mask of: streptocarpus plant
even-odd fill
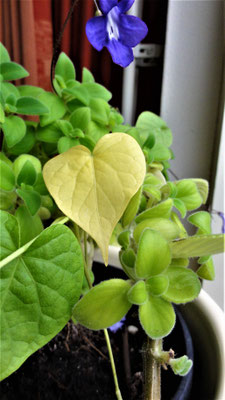
[[[211,255],[224,250],[224,235],[212,235],[210,229],[210,215],[205,211],[194,212],[187,220],[198,229],[194,236],[189,237],[182,223],[187,211],[195,210],[207,201],[208,183],[200,179],[187,179],[170,182],[167,175],[171,153],[172,134],[164,121],[153,113],[145,112],[140,115],[134,127],[124,125],[122,115],[108,103],[112,94],[102,86],[96,83],[90,71],[84,69],[81,83],[77,81],[74,67],[70,59],[62,52],[55,67],[54,87],[57,95],[32,86],[15,86],[9,82],[27,76],[27,70],[12,62],[6,49],[1,44],[0,51],[1,94],[0,99],[0,122],[4,137],[0,155],[1,189],[0,195],[1,209],[1,380],[10,375],[34,352],[45,344],[61,330],[70,318],[91,329],[104,329],[113,367],[117,398],[121,399],[112,355],[106,328],[119,321],[133,305],[138,307],[140,321],[148,339],[147,343],[146,400],[152,386],[151,365],[169,364],[176,374],[185,375],[191,367],[191,361],[185,356],[175,359],[173,353],[162,350],[162,338],[170,333],[175,323],[174,305],[191,301],[198,296],[201,287],[199,278],[213,279],[214,273]],[[127,276],[127,280],[117,279],[109,280],[92,287],[94,278],[91,273],[93,246],[98,246],[101,250],[105,264],[108,265],[108,245],[115,229],[120,232],[118,239],[121,265]],[[199,268],[196,273],[187,268],[191,257],[198,257]],[[34,115],[39,116],[38,123],[21,116]],[[159,384],[153,391],[159,390]]]

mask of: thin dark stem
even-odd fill
[[[126,326],[125,329],[123,333],[123,357],[124,363],[125,375],[126,379],[127,387],[130,388],[131,378],[131,374],[130,357],[129,346],[128,335],[128,331]]]
[[[53,54],[51,64],[51,84],[54,91],[55,91],[53,83],[53,79],[55,67],[58,55],[59,49],[64,32],[67,24],[70,18],[71,17],[75,7],[77,4],[79,0],[72,0],[72,4],[69,10],[66,18],[62,28],[57,38],[53,48]]]

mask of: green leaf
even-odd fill
[[[178,216],[175,212],[172,212],[171,215],[171,220],[176,223],[179,228],[180,231],[179,238],[183,238],[188,236],[187,232],[180,220]]]
[[[168,277],[162,274],[163,275],[157,275],[149,278],[146,282],[146,286],[147,290],[151,295],[156,296],[160,296],[166,292],[168,288],[169,282]]]
[[[86,136],[88,136],[94,140],[97,143],[100,138],[106,134],[110,133],[109,132],[109,131],[108,127],[107,127],[100,125],[93,121],[90,121],[88,125],[87,126],[85,133],[86,133]]]
[[[72,139],[68,137],[61,137],[58,142],[58,144],[57,146],[59,154],[63,153],[67,151],[71,148],[75,146],[79,145],[79,141],[75,139]]]
[[[40,217],[36,214],[35,216],[31,216],[25,205],[20,205],[22,206],[18,207],[15,213],[15,216],[18,222],[20,235],[20,246],[22,246],[40,234],[43,230],[43,226]]]
[[[170,358],[169,364],[176,375],[184,376],[187,375],[192,367],[193,363],[192,360],[188,359],[189,358],[185,355],[179,358],[171,359]]]
[[[168,335],[172,330],[175,324],[175,313],[173,308],[171,304],[163,299],[159,297],[150,296],[147,302],[139,307],[139,314],[140,322],[144,330],[149,337],[153,339],[159,339],[164,337]]]
[[[95,81],[93,76],[92,74],[87,68],[83,67],[82,72],[82,82],[93,82]]]
[[[25,153],[29,153],[30,151],[33,147],[35,143],[35,136],[34,131],[32,127],[27,127],[26,133],[22,140],[14,146],[9,149],[8,150],[9,153],[13,155],[19,155]]]
[[[206,234],[210,234],[211,232],[211,217],[209,213],[205,211],[201,211],[191,215],[188,217],[188,221],[199,229],[197,233],[199,235]]]
[[[125,230],[123,231],[118,235],[117,240],[119,244],[122,248],[126,250],[129,247],[130,243],[130,232],[129,230]]]
[[[17,111],[18,114],[31,115],[40,115],[44,114],[49,113],[49,109],[41,102],[33,97],[24,97],[26,96],[19,98],[16,103]]]
[[[142,278],[147,278],[151,276],[157,275],[164,271],[170,263],[171,259],[171,254],[168,242],[164,239],[162,235],[155,231],[150,228],[145,229],[140,238],[138,248],[136,261],[135,268],[137,277]]]
[[[70,89],[64,89],[62,93],[65,94],[69,94],[73,96],[74,98],[78,100],[85,105],[88,106],[89,104],[90,99],[89,96],[87,89],[83,86],[84,84],[81,85],[79,82],[75,82],[78,84]]]
[[[129,225],[132,222],[138,211],[140,203],[142,192],[142,187],[140,187],[140,188],[137,192],[132,198],[129,203],[122,217],[122,226],[125,227]]]
[[[75,306],[73,312],[73,316],[79,323],[88,328],[94,330],[104,329],[112,325],[121,320],[123,316],[127,313],[131,306],[131,305],[127,298],[127,293],[131,285],[129,281],[125,281],[121,279],[110,279],[110,280],[101,282],[101,283],[91,289]]]
[[[41,205],[41,198],[39,193],[32,189],[32,187],[26,185],[20,189],[17,189],[16,191],[19,197],[23,200],[29,211],[32,216],[34,216],[37,212],[39,209]]]
[[[0,178],[1,176],[0,183],[0,188],[6,191],[12,191],[15,187],[15,177],[11,167],[5,162],[1,160],[0,161]]]
[[[184,219],[186,215],[187,211],[186,205],[185,205],[183,201],[177,198],[176,198],[174,199],[173,200],[174,206],[177,208],[180,213],[181,217]]]
[[[136,123],[136,127],[137,127],[140,133],[143,143],[145,142],[150,134],[154,134],[157,143],[160,143],[167,147],[169,147],[172,143],[172,134],[170,130],[162,119],[154,113],[146,111],[140,114]]]
[[[30,185],[32,185],[35,183],[37,176],[36,171],[32,163],[28,160],[24,163],[24,164],[19,173],[17,177],[17,183],[19,186],[23,183]]]
[[[154,161],[165,161],[171,159],[171,154],[170,150],[161,143],[155,143],[154,147],[150,150],[150,153],[153,158]]]
[[[40,125],[36,131],[36,139],[42,142],[51,143],[58,143],[59,139],[62,137],[62,133],[58,126],[58,120],[57,123],[53,123],[48,125],[44,127],[40,127]]]
[[[44,92],[39,96],[39,100],[49,109],[49,113],[45,115],[40,116],[40,125],[43,127],[63,117],[66,112],[66,108],[64,102],[58,97],[54,94],[49,92]]]
[[[172,199],[168,199],[160,203],[155,206],[144,211],[135,218],[135,222],[138,223],[146,219],[153,218],[161,217],[162,218],[170,218],[171,212],[173,205],[173,201]]]
[[[28,85],[20,85],[22,86],[18,86],[17,89],[19,93],[20,96],[19,97],[23,96],[26,97],[38,98],[41,94],[45,92],[44,89],[43,89],[39,87]]]
[[[208,235],[194,236],[181,239],[175,241],[170,243],[170,247],[172,252],[172,258],[184,258],[205,256],[224,252],[225,240],[225,235],[221,234],[215,235]]]
[[[209,189],[209,185],[207,181],[203,179],[196,178],[192,179],[194,178],[190,179],[196,184],[198,191],[202,198],[203,204],[205,204],[207,200],[208,196]]]
[[[88,124],[91,120],[91,112],[89,107],[82,107],[80,108],[79,108],[72,113],[70,117],[70,123],[72,124],[73,128],[78,128],[82,130],[83,132],[87,128]]]
[[[143,304],[147,301],[148,297],[146,287],[145,282],[140,280],[141,281],[136,282],[129,290],[127,294],[127,297],[130,303],[133,304],[139,305]]]
[[[170,241],[178,237],[179,237],[179,233],[180,231],[177,225],[173,222],[168,219],[164,218],[152,218],[144,220],[135,227],[133,234],[135,240],[137,244],[144,229],[149,228],[153,229],[155,231],[159,232],[166,240]]]
[[[2,82],[1,85],[1,90],[3,97],[4,101],[12,94],[14,95],[17,100],[20,97],[20,93],[17,87],[11,83],[7,82]]]
[[[4,133],[5,139],[8,147],[10,148],[14,146],[22,140],[26,133],[26,125],[23,119],[19,117],[15,116],[9,116],[5,118],[5,121],[3,125],[2,123],[2,129]]]
[[[127,250],[119,252],[119,259],[123,269],[127,276],[134,281],[138,280],[135,274],[134,266],[136,257],[134,252],[133,249],[127,249]]]
[[[1,287],[2,291],[1,312],[1,379],[5,378],[15,371],[30,355],[50,341],[65,325],[71,317],[72,308],[80,295],[83,278],[83,260],[79,244],[70,229],[61,225],[55,225],[43,231],[40,235],[23,254],[14,259],[12,253],[18,249],[19,243],[18,224],[16,218],[5,212],[1,212],[2,239],[1,243],[2,249],[1,253],[3,257],[12,255],[12,260],[1,269]]]
[[[0,105],[0,124],[5,122],[5,113],[3,108],[1,104]]]
[[[14,209],[17,198],[17,196],[15,192],[7,192],[3,190],[0,189],[0,210],[6,210],[11,211]]]
[[[42,170],[42,166],[40,160],[36,157],[32,155],[28,154],[22,154],[14,160],[13,167],[16,177],[18,177],[19,173],[20,173],[25,163],[28,161],[32,164],[36,172],[36,173],[40,173]]]
[[[169,280],[169,285],[167,291],[163,294],[163,298],[166,300],[177,304],[184,303],[194,300],[198,295],[201,289],[201,285],[199,280],[197,274],[191,270],[178,266],[170,266],[165,273]]]
[[[44,195],[48,194],[48,191],[44,182],[42,173],[41,172],[37,174],[37,178],[35,183],[33,187],[35,191],[39,193],[40,195]]]
[[[72,62],[68,56],[63,52],[60,53],[62,54],[60,54],[55,67],[55,74],[58,75],[59,75],[64,79],[65,83],[69,80],[72,79],[74,79],[75,81],[76,75],[76,74],[74,66]]]
[[[192,210],[198,208],[202,203],[202,198],[197,189],[197,187],[195,183],[190,179],[186,179],[176,182],[177,192],[176,198],[182,201],[184,204],[187,210]]]
[[[3,77],[4,81],[10,81],[20,79],[29,76],[29,74],[23,67],[16,63],[11,61],[9,62],[5,62],[0,64],[0,73]]]
[[[71,123],[69,121],[65,120],[58,120],[55,124],[64,135],[70,137],[71,136],[71,132],[73,132],[73,127]]]
[[[110,106],[109,105],[105,100],[101,99],[92,98],[89,105],[91,110],[91,117],[94,121],[103,125],[107,125],[109,121]]]
[[[0,152],[0,160],[4,162],[11,168],[13,167],[13,162],[2,152]]]
[[[81,85],[86,88],[91,99],[92,98],[96,98],[105,100],[107,102],[112,98],[112,94],[103,86],[97,83],[93,82],[86,82]]]
[[[211,281],[215,279],[215,271],[212,257],[209,257],[207,261],[202,263],[202,264],[196,271],[199,277],[206,280],[210,280]],[[200,259],[197,261],[200,262]]]
[[[9,54],[7,50],[0,41],[0,63],[10,62],[10,58]]]

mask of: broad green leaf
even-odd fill
[[[79,145],[79,141],[78,140],[67,137],[61,137],[59,140],[57,145],[58,151],[60,154],[65,152],[69,150],[71,148],[75,146]]]
[[[28,85],[20,85],[22,86],[18,86],[17,89],[18,91],[20,96],[30,97],[37,98],[43,93],[44,93],[44,89],[43,89],[39,87]]]
[[[41,172],[42,170],[42,166],[40,160],[36,157],[32,155],[28,154],[23,154],[21,155],[15,159],[13,166],[13,169],[15,173],[16,177],[18,177],[18,176],[26,162],[28,161],[31,163],[35,170],[37,174]]]
[[[62,137],[62,133],[58,126],[58,120],[57,123],[53,123],[48,125],[44,127],[40,127],[40,125],[36,131],[36,139],[43,142],[50,143],[58,143],[58,140]]]
[[[211,232],[211,217],[209,213],[205,211],[200,211],[198,212],[193,214],[188,217],[188,221],[199,229],[197,234],[210,234]]]
[[[23,67],[16,63],[11,61],[9,62],[5,62],[0,64],[0,73],[3,77],[4,81],[10,81],[20,79],[29,76],[29,74]]]
[[[83,146],[77,146],[72,148],[66,152],[50,160],[44,165],[44,179],[47,187],[61,211],[75,222],[83,229],[94,238],[102,252],[104,261],[107,265],[108,259],[108,246],[113,231],[132,197],[137,191],[141,185],[144,179],[146,166],[143,154],[140,148],[134,139],[125,134],[119,133],[115,133],[103,136],[94,148],[93,154]]]
[[[49,109],[42,102],[37,99],[36,99],[33,97],[24,96],[19,98],[16,103],[17,112],[18,114],[31,115],[40,115],[44,114],[49,113]]]
[[[39,209],[41,205],[41,198],[39,193],[32,189],[33,188],[27,185],[23,185],[26,186],[21,188],[22,189],[17,189],[16,191],[19,197],[23,200],[29,211],[32,216],[34,216],[37,212]]]
[[[100,125],[93,121],[90,121],[88,125],[87,124],[86,132],[86,136],[93,138],[96,143],[99,139],[110,131],[108,127]]]
[[[0,161],[0,188],[6,191],[12,191],[15,187],[15,176],[13,172],[11,167],[5,162],[1,160]]]
[[[45,115],[40,116],[40,125],[43,127],[63,117],[66,112],[66,108],[64,102],[58,97],[54,94],[49,92],[44,92],[39,96],[39,100],[49,109],[49,113]]]
[[[87,90],[90,97],[91,98],[97,98],[105,100],[107,102],[112,98],[112,94],[103,86],[97,83],[93,82],[85,82],[87,83],[83,83],[83,85]]]
[[[211,281],[215,279],[215,271],[212,257],[208,257],[210,258],[205,262],[202,263],[200,267],[196,271],[199,277],[203,279],[210,280],[212,280]],[[200,260],[197,261],[200,262]]]
[[[110,106],[109,105],[105,100],[101,99],[92,98],[89,105],[91,110],[91,117],[94,121],[103,125],[107,125],[109,121]]]
[[[71,114],[70,119],[70,123],[72,124],[73,128],[78,128],[84,131],[85,131],[88,125],[88,124],[91,120],[91,112],[89,107],[80,107]]]
[[[141,221],[135,228],[133,234],[133,236],[137,244],[139,241],[139,239],[142,233],[146,228],[150,228],[160,233],[166,240],[170,241],[178,237],[179,237],[179,231],[180,233],[178,226],[173,222],[168,219],[164,218],[152,218]]]
[[[59,75],[64,79],[65,83],[69,80],[72,79],[74,79],[75,81],[76,76],[75,69],[73,64],[69,57],[63,52],[60,53],[62,54],[60,54],[55,67],[55,74],[58,75]]]
[[[89,104],[90,99],[89,94],[86,88],[78,82],[75,83],[77,84],[73,87],[68,89],[63,89],[62,93],[64,94],[68,94],[70,95],[77,100],[79,100],[83,105],[88,106]]]
[[[82,82],[94,82],[95,80],[93,75],[92,74],[87,68],[83,67],[82,72]]]
[[[131,306],[131,304],[127,298],[127,293],[131,286],[130,282],[120,279],[110,279],[110,280],[102,282],[91,289],[75,306],[73,310],[73,317],[82,325],[93,330],[98,330],[106,328],[121,320],[123,316],[127,313]]]
[[[26,207],[27,206],[21,205],[23,206],[18,207],[15,213],[15,216],[18,222],[20,235],[20,246],[22,246],[40,234],[43,230],[43,226],[40,217],[36,214],[35,216],[31,216]]]
[[[138,211],[140,203],[140,201],[142,193],[142,187],[140,187],[140,188],[137,192],[132,198],[129,203],[122,217],[122,226],[125,227],[131,223],[136,215]]]
[[[17,100],[20,96],[20,93],[17,87],[11,83],[7,82],[2,82],[1,85],[1,90],[3,98],[6,102],[6,99],[12,94],[14,95]]]
[[[194,300],[198,295],[201,289],[201,285],[199,280],[197,274],[191,270],[178,266],[170,266],[165,273],[169,280],[169,285],[167,291],[163,294],[163,298],[166,300],[177,304],[184,303]]]
[[[166,336],[170,333],[173,328],[175,324],[175,313],[173,308],[171,304],[163,299],[159,297],[150,296],[147,302],[139,307],[139,314],[140,322],[144,330],[149,337],[153,339],[158,339],[162,338]]]
[[[209,185],[207,181],[203,179],[196,178],[192,179],[194,178],[190,179],[196,184],[198,191],[202,198],[203,204],[205,204],[207,200],[208,196],[209,189]]]
[[[144,211],[135,218],[135,222],[138,223],[146,219],[153,218],[161,217],[162,218],[170,218],[171,212],[173,205],[173,201],[172,199],[168,199],[160,203],[155,206]]]
[[[139,305],[143,304],[147,301],[148,297],[145,282],[141,280],[137,282],[128,290],[127,297],[130,303],[133,304]]]
[[[171,254],[168,242],[164,238],[161,234],[151,229],[145,229],[140,238],[139,242],[137,255],[135,267],[137,277],[142,278],[147,278],[159,274],[167,268],[170,263],[171,259]]]
[[[176,198],[182,201],[185,205],[187,209],[188,210],[192,210],[198,208],[202,203],[202,198],[197,189],[197,187],[195,183],[190,179],[186,179],[176,182],[177,192]]]
[[[149,134],[154,134],[158,143],[161,143],[168,147],[172,144],[172,134],[170,130],[162,119],[154,113],[146,111],[141,113],[136,123],[136,127],[137,127],[139,131],[143,141],[144,141],[148,138]]]
[[[160,296],[166,292],[168,288],[169,282],[168,278],[167,276],[162,274],[163,275],[157,275],[149,278],[146,282],[146,286],[147,290],[151,295],[156,296]]]
[[[8,62],[10,61],[10,57],[8,52],[7,50],[1,42],[0,44],[0,63]]]
[[[4,379],[16,370],[30,355],[50,341],[65,325],[71,317],[72,309],[80,295],[83,278],[83,260],[79,244],[70,229],[61,225],[54,225],[41,233],[25,252],[4,266],[1,270],[1,370],[0,378]],[[17,219],[6,212],[1,212],[2,239],[1,243],[2,249],[1,253],[2,257],[13,256],[12,252],[17,251],[19,244],[19,233]]]
[[[225,246],[225,235],[221,234],[215,235],[208,235],[194,236],[181,239],[175,241],[169,244],[172,252],[172,257],[175,258],[197,257],[215,254],[224,252]]]
[[[4,162],[11,168],[13,167],[13,162],[2,152],[0,152],[0,160]]]
[[[153,158],[154,161],[165,161],[171,159],[171,153],[169,149],[164,145],[160,143],[155,143],[154,147],[150,150],[150,153]]]
[[[34,147],[35,141],[35,134],[33,128],[27,126],[25,135],[20,142],[15,145],[9,149],[7,149],[10,154],[15,155],[19,155],[25,153],[29,153],[32,148]]]
[[[23,164],[23,165],[17,177],[17,183],[19,186],[23,183],[30,185],[32,185],[35,183],[37,176],[36,170],[35,169],[32,163],[28,160]]]
[[[26,133],[26,125],[23,119],[17,116],[9,116],[5,118],[5,121],[3,125],[2,123],[2,129],[4,133],[5,139],[8,147],[10,148],[14,146],[22,140]]]

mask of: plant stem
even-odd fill
[[[104,329],[104,333],[107,346],[110,359],[111,367],[114,381],[115,385],[115,391],[117,399],[118,400],[123,400],[121,394],[119,387],[118,381],[115,364],[111,345],[110,340],[107,329]],[[87,243],[87,234],[84,230],[84,252],[82,248],[82,250],[84,261],[84,268],[85,276],[86,278],[90,289],[92,288],[92,284],[87,264],[88,260]]]
[[[110,340],[107,329],[104,329],[104,333],[108,350],[113,375],[115,386],[115,390],[116,396],[118,400],[122,400],[121,392],[120,391],[117,376],[115,364],[113,355],[111,345]]]
[[[153,353],[157,354],[161,352],[162,348],[162,340],[160,339],[156,340],[152,340],[148,338],[144,347],[144,380],[145,384],[144,393],[144,400],[161,400],[161,364],[154,358]]]

